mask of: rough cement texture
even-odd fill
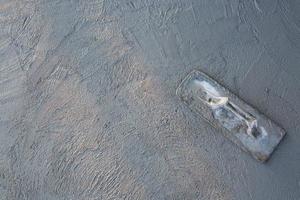
[[[300,45],[300,0],[95,0],[0,0],[0,200],[30,200],[159,199],[247,200],[296,200],[300,199]],[[286,129],[288,135],[267,164],[257,162],[230,142],[220,133],[188,109],[174,93],[180,81],[193,69],[202,70]]]

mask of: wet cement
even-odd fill
[[[83,0],[31,0],[27,1],[0,0],[0,199],[159,199],[266,200],[293,200],[300,199],[300,124],[300,65],[300,5],[298,0],[277,1],[273,0],[166,0],[162,1],[146,0]],[[219,132],[184,106],[175,93],[176,88],[183,78],[193,69],[202,70],[250,104],[271,118],[287,131],[288,135],[267,164],[260,164],[230,142]]]

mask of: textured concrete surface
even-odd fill
[[[300,4],[298,0],[130,0],[0,0],[0,199],[60,200],[67,199],[156,199],[253,200],[300,200],[300,77]],[[286,129],[288,135],[267,164],[257,162],[230,142],[220,133],[190,111],[174,93],[178,84],[192,69],[202,70],[268,116]]]

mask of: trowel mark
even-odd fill
[[[263,12],[260,7],[258,2],[256,1],[258,0],[253,0],[255,7],[259,12],[263,13]]]

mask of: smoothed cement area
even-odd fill
[[[147,0],[0,0],[0,199],[60,200],[67,199],[156,199],[251,200],[300,200],[300,88],[300,4],[298,0]],[[203,71],[276,122],[287,131],[287,136],[266,164],[259,163],[228,140],[218,131],[187,108],[174,93],[178,85],[192,69]]]

